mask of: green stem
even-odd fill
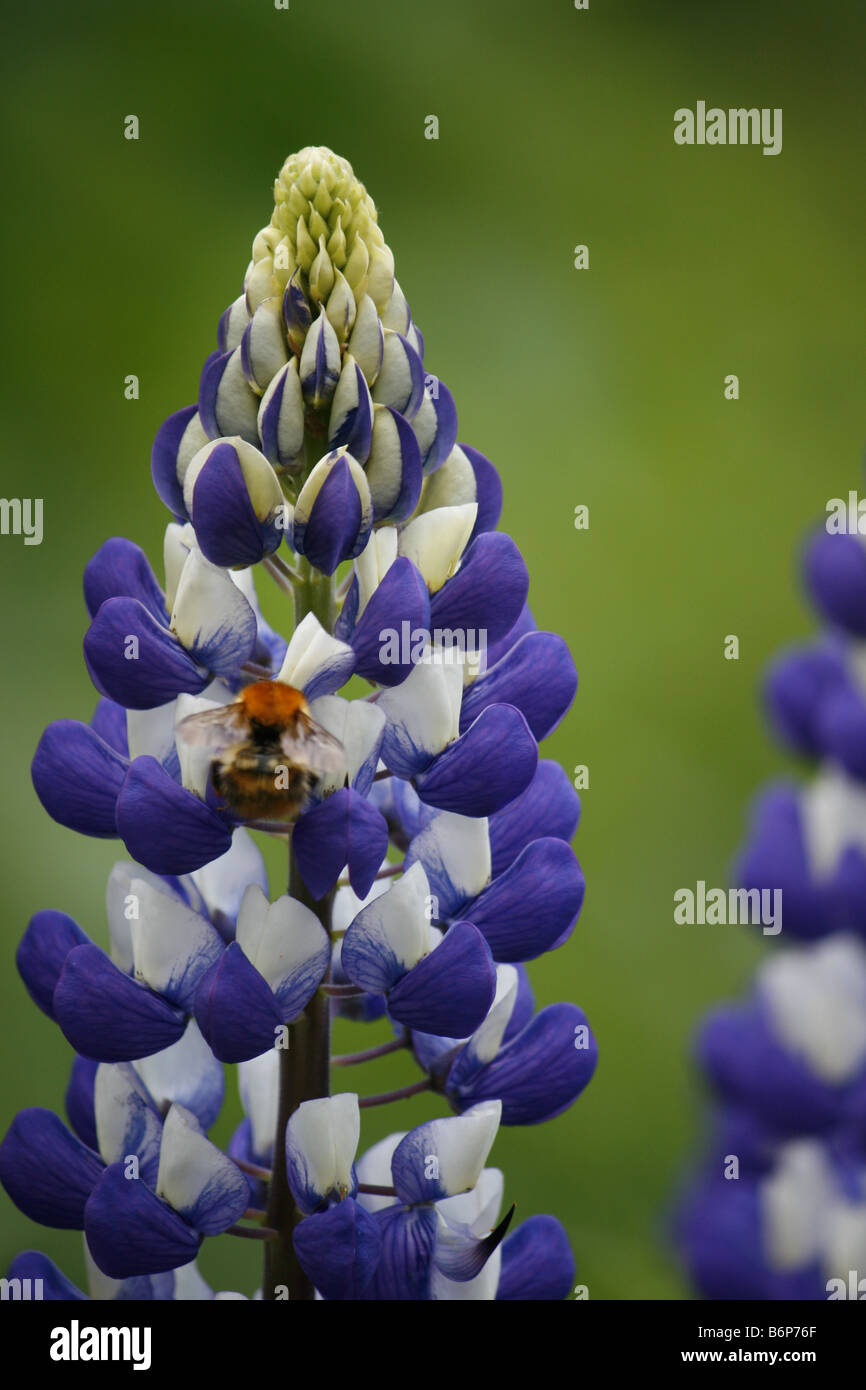
[[[280,1051],[279,1107],[266,1223],[278,1234],[264,1248],[263,1299],[273,1301],[286,1290],[290,1301],[312,1301],[315,1289],[301,1268],[294,1251],[291,1235],[302,1218],[287,1183],[285,1133],[289,1118],[302,1102],[330,1095],[330,999],[317,990],[300,1019],[290,1028],[289,1047]],[[308,612],[313,612],[328,632],[332,630],[335,607],[334,581],[313,569],[303,557],[299,557],[300,577],[295,586],[296,622],[300,622]],[[311,896],[303,880],[290,841],[288,893],[316,913],[326,932],[330,932],[333,891],[317,902]]]

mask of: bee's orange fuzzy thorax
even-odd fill
[[[248,686],[242,690],[240,698],[248,718],[264,726],[283,727],[300,712],[306,712],[308,708],[307,702],[302,692],[287,684],[276,681],[261,681]]]

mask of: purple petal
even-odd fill
[[[398,1204],[378,1211],[375,1215],[382,1243],[379,1261],[372,1279],[361,1298],[379,1301],[416,1301],[429,1299],[430,1278],[437,1230],[437,1216],[432,1206],[408,1209]]]
[[[576,831],[580,814],[580,801],[568,776],[560,764],[549,760],[540,760],[533,778],[524,792],[491,818],[489,829],[493,878],[498,877],[533,840],[543,837],[554,837],[570,843]]]
[[[153,445],[151,459],[151,472],[155,489],[161,500],[181,523],[188,519],[183,497],[182,484],[178,476],[178,458],[184,446],[184,437],[188,431],[197,433],[202,429],[197,420],[198,411],[196,405],[191,405],[171,414],[159,428]]]
[[[99,1145],[96,1131],[94,1107],[94,1088],[96,1072],[100,1063],[94,1059],[86,1058],[76,1055],[72,1065],[64,1099],[67,1115],[74,1131],[80,1140],[91,1149],[98,1151]]]
[[[190,873],[226,853],[231,846],[231,833],[220,815],[196,796],[173,781],[155,758],[144,756],[133,760],[117,800],[117,829],[132,857],[154,872],[169,875]]]
[[[496,704],[485,708],[461,737],[447,747],[415,780],[419,796],[425,803],[466,816],[488,816],[501,809],[526,789],[535,774],[538,758],[537,745],[523,715],[510,704]]]
[[[317,1290],[328,1300],[351,1300],[360,1298],[369,1284],[380,1258],[382,1243],[377,1221],[351,1198],[347,1199],[326,1211],[307,1218],[296,1227],[293,1236],[293,1244],[301,1266]]]
[[[539,1123],[554,1117],[572,1104],[591,1079],[597,1063],[598,1048],[583,1011],[573,1004],[558,1003],[541,1010],[522,1032],[501,1048],[492,1062],[478,1070],[461,1067],[462,1054],[457,1059],[448,1079],[446,1090],[455,1107],[461,1111],[484,1100],[500,1099],[502,1103],[502,1125],[525,1125]]]
[[[775,730],[784,741],[797,752],[810,757],[818,757],[822,751],[822,741],[818,730],[823,702],[835,686],[845,682],[845,663],[841,652],[832,646],[814,644],[783,653],[775,660],[766,679],[764,697]]]
[[[381,656],[385,640],[381,634],[391,631],[401,634],[407,624],[409,633],[417,629],[428,630],[430,622],[430,601],[424,578],[410,559],[400,556],[392,564],[371,597],[349,640],[356,657],[355,671],[373,682],[390,687],[401,683],[412,669],[411,660],[397,663],[382,662]],[[411,644],[408,640],[404,645],[411,652]]]
[[[387,850],[388,839],[387,824],[379,811],[351,788],[343,788],[304,814],[296,824],[293,834],[294,849],[304,882],[315,900],[321,899],[334,885],[343,867],[347,865],[351,885],[358,898],[366,898]]]
[[[277,1033],[283,1021],[272,990],[247,958],[238,943],[232,942],[203,978],[196,992],[194,1008],[195,1016],[203,1035],[217,1058],[224,1062],[241,1062],[260,1055],[275,1045]]]
[[[496,1296],[498,1300],[536,1300],[563,1301],[572,1290],[576,1273],[575,1262],[565,1229],[555,1217],[548,1215],[535,1215],[524,1222],[503,1244],[500,1278]]]
[[[496,973],[489,947],[480,932],[470,922],[457,922],[450,927],[440,945],[403,976],[388,994],[388,1011],[392,1018],[410,1028],[449,1037],[467,1037],[486,1017],[496,989]]]
[[[502,484],[498,472],[492,463],[479,450],[462,443],[461,448],[469,461],[475,475],[476,497],[478,512],[471,539],[484,532],[493,531],[498,524],[502,510],[503,494]]]
[[[53,994],[67,956],[75,947],[90,943],[86,934],[74,920],[65,913],[54,910],[42,910],[32,917],[16,953],[16,965],[32,999],[43,1012],[53,1019]]]
[[[118,796],[129,767],[128,760],[116,752],[89,727],[77,721],[61,720],[49,725],[41,737],[34,756],[31,772],[34,787],[44,809],[60,824],[84,834],[105,838],[116,837],[115,809]]]
[[[362,528],[362,500],[346,459],[341,457],[334,465],[317,494],[308,519],[304,527],[295,522],[294,547],[318,569],[328,575],[333,574],[340,562],[358,555],[369,539],[369,527]]]
[[[126,538],[115,537],[106,541],[85,566],[83,582],[85,600],[89,616],[93,618],[107,598],[124,597],[137,599],[148,611],[158,624],[165,625],[167,621],[165,598],[147,558],[141,548]]]
[[[85,1231],[89,1250],[98,1267],[111,1278],[124,1279],[134,1275],[159,1273],[177,1268],[191,1262],[198,1252],[202,1239],[175,1212],[140,1180],[125,1178],[123,1164],[113,1164],[106,1169],[87,1203],[85,1213]]]
[[[14,1119],[0,1147],[0,1181],[15,1205],[29,1218],[42,1224],[64,1229],[83,1229],[85,1205],[103,1170],[103,1164],[99,1156],[77,1139],[53,1112],[36,1107],[22,1110]]]
[[[503,532],[489,532],[479,535],[468,547],[459,570],[431,599],[431,624],[432,628],[485,631],[488,646],[506,635],[518,620],[526,600],[529,580],[525,563],[514,541]]]
[[[127,730],[127,712],[125,708],[107,697],[100,697],[90,721],[90,729],[123,758],[128,760],[129,754]]]
[[[7,1272],[7,1277],[10,1283],[15,1280],[22,1280],[22,1287],[39,1288],[39,1298],[44,1301],[90,1301],[88,1296],[71,1283],[53,1261],[41,1252],[33,1250],[20,1253],[13,1259]],[[34,1294],[23,1294],[28,1300]]]
[[[198,406],[202,426],[211,439],[238,435],[247,442],[258,446],[257,418],[259,398],[250,388],[243,375],[240,348],[224,354],[214,354],[202,373]]]
[[[169,1047],[181,1037],[185,1028],[185,1015],[161,997],[122,972],[99,947],[89,944],[76,947],[67,957],[54,992],[53,1003],[56,1018],[66,1038],[81,1055],[107,1062],[138,1060]]]
[[[553,731],[570,708],[577,689],[578,677],[568,646],[560,636],[548,632],[534,632],[523,636],[497,664],[478,677],[463,698],[460,720],[461,733],[465,731],[482,710],[495,703],[508,703],[521,711],[536,741],[541,742]]]
[[[137,599],[118,597],[104,601],[84,638],[84,652],[87,668],[98,690],[129,709],[149,709],[168,703],[181,693],[199,693],[209,682],[210,676],[184,649],[167,627],[159,623]]]
[[[535,958],[553,947],[574,924],[583,903],[586,882],[570,846],[560,839],[544,837],[532,842],[509,868],[492,882],[472,903],[465,906],[462,915],[473,922],[485,936],[497,962],[517,962]]]
[[[197,475],[192,492],[192,519],[201,553],[213,564],[221,568],[244,567],[258,563],[267,555],[279,548],[284,532],[273,522],[259,520],[252,505],[245,477],[234,445],[226,439],[212,449]]]
[[[860,538],[852,534],[831,534],[822,528],[809,543],[805,557],[805,577],[810,593],[822,616],[828,621],[861,638],[866,637],[866,550]]]

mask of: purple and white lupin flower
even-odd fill
[[[805,567],[809,591],[830,629],[819,641],[786,653],[770,667],[765,700],[776,732],[788,747],[819,764],[809,784],[776,784],[759,796],[746,846],[737,860],[736,880],[746,890],[781,890],[782,932],[779,948],[761,964],[749,999],[713,1010],[700,1028],[697,1056],[718,1100],[710,1148],[677,1213],[677,1239],[692,1278],[703,1297],[725,1299],[861,1299],[866,1297],[866,761],[863,755],[866,703],[862,641],[866,631],[866,548],[862,537],[823,530],[808,542]]]
[[[528,573],[514,541],[497,529],[502,487],[490,461],[457,439],[456,407],[445,385],[424,366],[424,343],[399,286],[373,203],[347,163],[322,147],[289,158],[276,181],[274,215],[255,240],[242,292],[225,312],[194,403],[168,417],[153,445],[152,479],[170,514],[160,578],[132,540],[108,539],[87,566],[85,661],[100,697],[90,724],[61,720],[46,729],[33,760],[33,782],[44,807],[61,825],[126,846],[108,881],[106,947],[60,910],[38,911],[18,947],[17,966],[34,1002],[55,1021],[76,1053],[65,1103],[70,1125],[40,1108],[16,1116],[0,1149],[0,1179],[16,1205],[36,1222],[84,1231],[93,1298],[218,1298],[195,1269],[202,1240],[228,1232],[262,1239],[264,1299],[563,1299],[571,1290],[575,1261],[556,1218],[536,1215],[510,1234],[502,1173],[484,1167],[500,1124],[536,1124],[564,1111],[592,1078],[597,1045],[581,1009],[564,1002],[535,1011],[525,963],[567,942],[581,909],[585,883],[571,847],[580,803],[563,769],[538,757],[538,746],[569,710],[578,679],[565,642],[537,628],[527,605]],[[362,1109],[430,1090],[453,1112],[360,1153]],[[330,1094],[330,1064],[356,1065],[384,1052],[402,1052],[420,1071],[389,1095]],[[332,1060],[329,1025],[334,1011],[360,1023],[387,1017],[394,1041]],[[245,1118],[225,1154],[207,1136],[223,1104],[224,1063],[236,1063]],[[253,831],[279,836],[289,849],[289,891],[272,899]],[[18,1277],[42,1277],[49,1298],[86,1298],[42,1254],[28,1251],[12,1267]],[[287,639],[264,621],[255,592],[262,573],[277,583],[290,611]],[[328,762],[304,764],[304,738],[327,742]],[[219,726],[234,732],[218,749],[188,731]],[[292,705],[292,724],[259,711]]]

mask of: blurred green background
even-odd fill
[[[601,3],[578,13],[570,0],[294,1],[286,13],[267,0],[63,6],[53,0],[9,14],[2,58],[5,332],[2,344],[2,495],[44,497],[44,544],[1,537],[5,717],[2,722],[2,1125],[24,1104],[60,1108],[70,1054],[56,1028],[31,1005],[13,967],[15,945],[33,910],[61,906],[104,940],[104,883],[119,846],[80,838],[48,821],[30,788],[29,763],[42,726],[56,716],[89,718],[94,699],[80,655],[85,618],[79,579],[87,558],[109,534],[131,534],[160,566],[164,513],[150,487],[149,446],[163,417],[193,399],[220,312],[238,292],[253,235],[270,217],[272,179],[289,151],[322,142],[348,157],[376,200],[402,285],[427,339],[427,361],[456,395],[461,437],[491,456],[505,481],[504,523],[526,554],[538,623],[566,634],[581,674],[579,697],[546,754],[591,769],[576,846],[589,883],[583,918],[566,950],[530,968],[540,1002],[573,997],[589,1012],[602,1055],[594,1083],[569,1114],[542,1128],[502,1131],[493,1152],[521,1218],[549,1209],[566,1221],[591,1299],[688,1297],[665,1239],[665,1205],[700,1128],[701,1098],[689,1057],[693,1025],[709,1002],[743,987],[762,947],[744,928],[673,926],[675,887],[724,883],[752,789],[783,763],[763,731],[755,687],[767,656],[811,625],[794,576],[802,529],[858,480],[864,405],[862,56],[866,14],[847,3]],[[673,111],[697,103],[784,108],[784,149],[675,147]],[[0,1262],[35,1244],[82,1280],[80,1235],[35,1228],[2,1199]],[[258,1255],[250,1242],[208,1241],[202,1267],[217,1287],[254,1289]],[[364,1116],[369,1141],[431,1113],[424,1098]],[[415,1078],[404,1057],[351,1077],[363,1092]],[[123,140],[124,115],[139,115],[141,140]],[[740,636],[740,661],[723,660],[725,635]],[[741,399],[723,399],[725,374],[739,374]],[[573,269],[575,244],[589,244],[590,270]],[[124,400],[123,377],[137,373],[141,400]],[[590,506],[590,530],[573,529],[578,503]],[[233,1085],[221,1137],[239,1118]],[[424,139],[426,115],[439,116],[440,140]],[[337,1048],[365,1044],[341,1027]]]

